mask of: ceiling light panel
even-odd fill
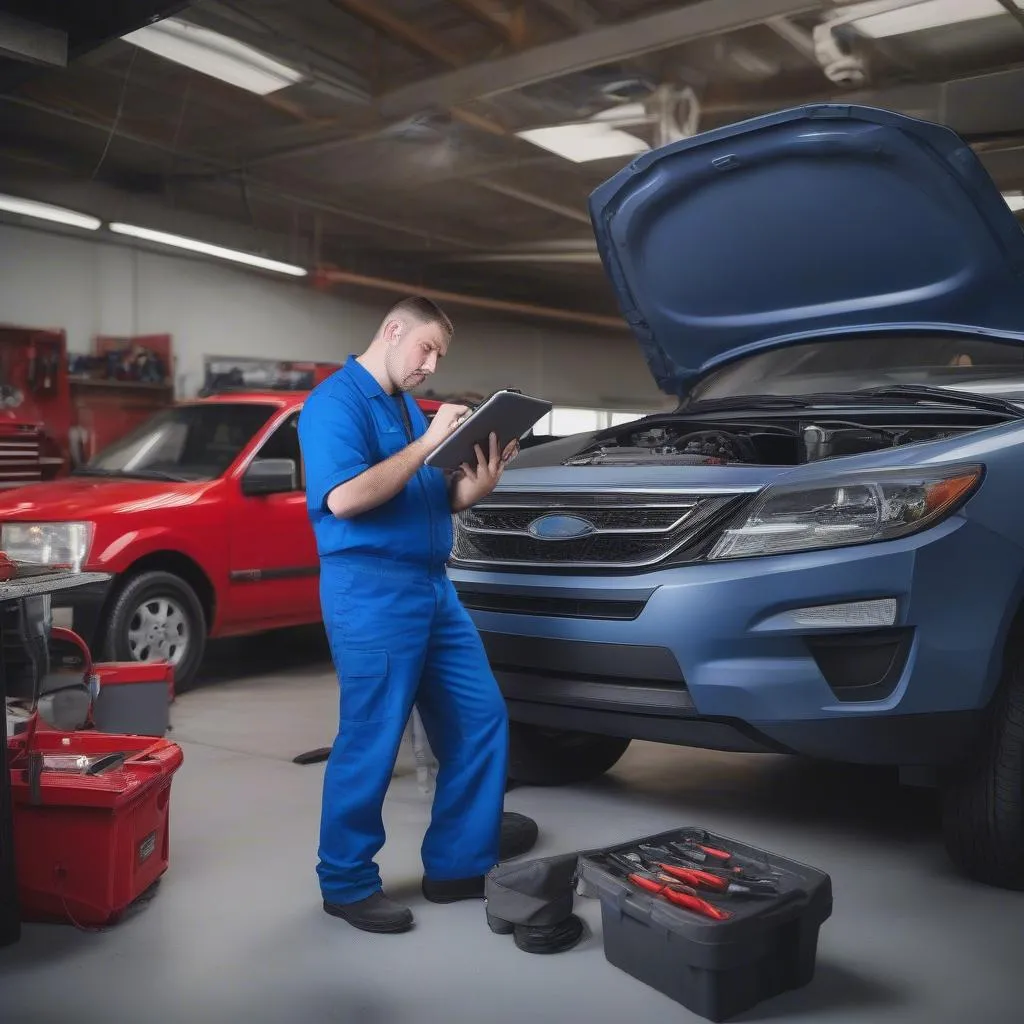
[[[60,207],[27,199],[6,195],[0,195],[0,210],[23,216],[90,230],[97,230],[101,225],[100,219]]]
[[[297,277],[306,276],[308,272],[305,268],[285,263],[242,251],[234,250],[198,240],[123,223],[112,223],[109,228],[114,233],[193,252],[257,268]]]
[[[219,33],[173,18],[169,18],[123,36],[123,40],[169,60],[259,95],[266,95],[301,81],[304,77],[302,73],[252,47]]]
[[[644,141],[629,133],[598,122],[585,122],[523,131],[516,133],[519,137],[541,148],[577,163],[581,163],[617,157],[632,156],[646,151],[650,148]]]
[[[925,0],[906,6],[856,19],[852,23],[860,33],[872,38],[884,38],[948,26],[964,22],[999,16],[1007,14],[1006,8],[997,0]],[[868,9],[873,5],[865,5]]]

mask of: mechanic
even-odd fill
[[[313,391],[300,414],[299,437],[306,472],[307,504],[319,551],[322,614],[341,690],[339,730],[326,766],[322,803],[318,873],[325,911],[367,932],[400,932],[413,926],[412,910],[385,896],[375,858],[385,840],[382,806],[411,709],[416,704],[439,767],[431,820],[422,845],[423,895],[440,904],[483,896],[484,875],[507,853],[502,842],[508,735],[507,712],[479,636],[445,572],[452,545],[451,514],[470,507],[494,490],[517,445],[500,452],[492,434],[488,452],[477,446],[478,463],[450,476],[423,463],[468,411],[464,405],[444,404],[429,425],[409,392],[427,380],[447,352],[454,331],[450,319],[431,301],[413,296],[396,304],[385,317],[368,348]]]

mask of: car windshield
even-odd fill
[[[263,404],[210,402],[206,404],[175,406],[155,415],[126,436],[108,447],[74,472],[79,475],[120,476],[187,481],[210,480],[220,476],[235,460],[273,413],[276,406]]]
[[[800,343],[747,357],[711,373],[691,391],[686,404],[740,397],[804,395],[846,393],[894,385],[925,385],[994,396],[1024,403],[1024,345],[975,338],[947,336],[871,336]]]

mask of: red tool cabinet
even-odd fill
[[[19,905],[23,920],[59,920],[85,927],[111,924],[164,874],[168,867],[171,784],[174,775],[184,759],[180,748],[170,741],[148,737],[38,731],[28,739],[10,740],[9,764],[14,844]],[[43,758],[66,757],[96,758],[117,752],[126,755],[119,765],[95,775],[59,770],[39,770]]]

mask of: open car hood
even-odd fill
[[[709,132],[642,155],[592,193],[589,205],[601,258],[624,315],[638,339],[660,388],[681,397],[702,375],[735,358],[811,337],[897,330],[966,330],[1012,337],[1024,345],[1024,232],[975,154],[957,134],[947,128],[881,110],[845,105],[823,104],[792,109]]]

